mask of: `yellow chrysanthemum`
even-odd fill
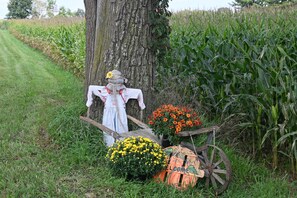
[[[140,175],[147,174],[150,178],[153,173],[162,169],[166,165],[165,160],[165,154],[162,149],[161,146],[154,142],[148,138],[140,137],[129,137],[122,141],[118,141],[109,149],[107,157],[112,164],[111,168],[118,171],[118,167],[121,167],[121,172],[125,173],[129,173],[133,172],[137,175],[138,174],[142,174]]]
[[[113,73],[111,71],[106,74],[106,78],[108,79],[113,77]]]

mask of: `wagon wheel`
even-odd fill
[[[229,184],[231,179],[231,165],[229,160],[226,155],[221,149],[216,146],[212,145],[208,145],[207,149],[203,150],[199,156],[202,168],[202,169],[206,170],[209,174],[206,174],[206,181],[205,185],[207,188],[211,185],[217,195],[220,194],[225,191]]]

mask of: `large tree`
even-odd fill
[[[42,18],[46,17],[46,16],[50,18],[54,17],[54,14],[56,6],[56,0],[32,0],[33,3],[32,8],[32,18]]]
[[[20,18],[21,19],[26,18],[30,16],[32,11],[32,0],[10,0],[7,7],[9,12],[7,15],[7,18],[10,19],[16,19]]]
[[[32,18],[44,18],[46,16],[46,12],[45,12],[47,4],[44,0],[32,0]]]
[[[47,6],[46,8],[47,16],[50,18],[54,17],[54,14],[56,6],[56,0],[47,0]]]
[[[67,15],[67,11],[65,7],[63,6],[62,5],[59,9],[58,15],[61,16],[62,16],[66,17]]]
[[[78,8],[76,12],[75,11],[74,15],[80,17],[84,17],[85,15],[85,11],[82,9]]]
[[[157,22],[164,18],[159,17],[168,14],[165,8],[168,7],[168,0],[84,0],[86,13],[86,24],[87,28],[86,33],[87,44],[86,61],[86,76],[85,85],[87,89],[90,84],[102,85],[106,85],[105,74],[109,71],[116,69],[122,72],[129,81],[127,85],[129,87],[142,89],[147,107],[147,112],[151,112],[153,106],[154,100],[152,93],[154,85],[154,72],[157,53],[161,51],[156,49],[157,45],[168,38],[169,30],[165,24],[165,29],[160,28],[157,32],[156,28],[161,26]],[[94,118],[102,115],[97,103],[90,111]],[[133,115],[137,115],[137,105],[132,102],[128,106],[128,112]],[[162,41],[159,39],[164,37]]]

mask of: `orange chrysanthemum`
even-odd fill
[[[182,131],[194,129],[201,126],[203,124],[202,123],[197,113],[192,109],[185,107],[174,106],[170,104],[166,105],[163,105],[156,109],[149,118],[149,125],[153,130],[155,134],[160,135],[165,135],[172,138],[172,139],[177,138],[179,138],[174,134],[176,134]]]

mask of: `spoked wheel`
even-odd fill
[[[199,156],[202,168],[203,169],[210,174],[205,174],[206,180],[205,186],[208,187],[211,185],[217,195],[220,194],[225,191],[229,184],[231,179],[231,165],[229,160],[226,155],[221,149],[216,146],[212,145],[208,145],[207,149],[203,150]]]

